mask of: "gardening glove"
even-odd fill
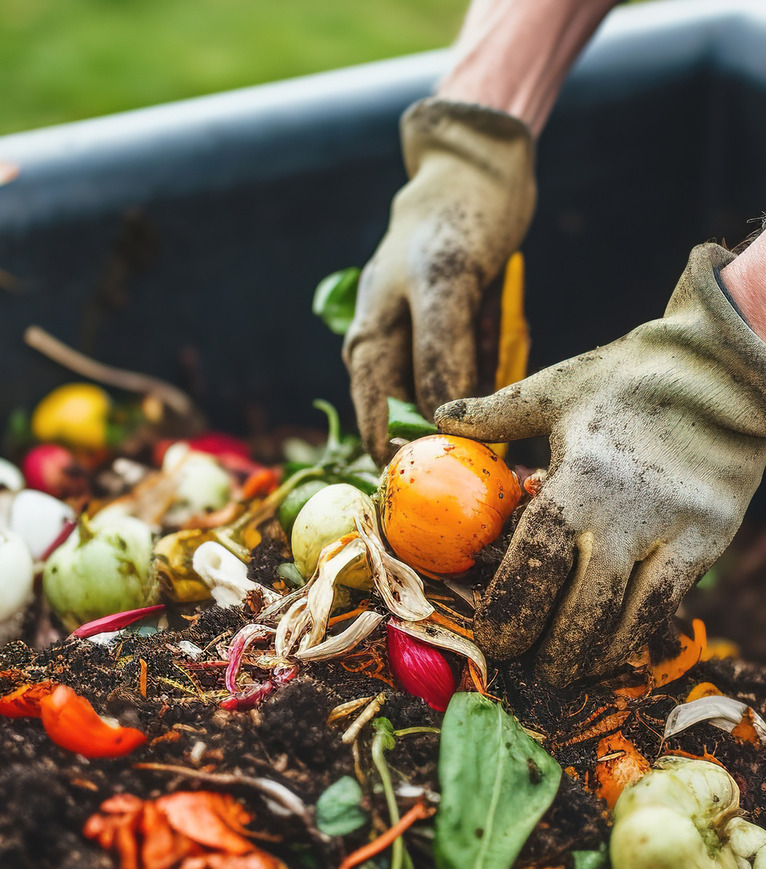
[[[442,402],[475,392],[476,374],[475,318],[484,291],[519,245],[531,220],[536,194],[533,172],[533,144],[527,127],[518,119],[488,108],[430,98],[415,104],[403,115],[401,131],[405,164],[411,180],[394,198],[388,231],[360,279],[355,315],[344,344],[344,359],[350,373],[351,391],[363,440],[379,464],[388,458],[387,396],[411,401],[413,377],[418,407],[429,418]]]
[[[452,402],[438,409],[435,419],[442,431],[492,442],[548,434],[551,448],[550,476],[524,512],[508,550],[477,611],[473,628],[479,645],[495,660],[517,656],[539,643],[534,652],[538,674],[558,685],[587,674],[602,674],[622,662],[676,610],[682,597],[719,557],[732,538],[762,477],[766,460],[766,347],[726,298],[716,274],[735,257],[714,243],[695,247],[662,319],[646,323],[613,343],[551,367],[490,396]]]

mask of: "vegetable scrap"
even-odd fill
[[[246,826],[253,818],[231,795],[208,791],[185,792],[178,791],[154,800],[144,800],[129,794],[117,795],[103,802],[99,811],[86,821],[83,832],[87,838],[96,840],[103,848],[117,852],[122,869],[165,869],[174,865],[184,869],[285,869],[284,863],[256,846],[248,839]]]
[[[635,859],[637,831],[653,811],[670,832],[671,845],[696,854],[697,840],[715,842],[707,866],[758,865],[766,793],[752,782],[766,781],[766,677],[758,667],[708,654],[704,623],[668,627],[610,679],[555,690],[535,680],[527,659],[501,665],[485,656],[472,639],[473,606],[496,569],[521,514],[548,482],[545,469],[511,468],[484,444],[437,434],[414,407],[390,400],[391,432],[401,447],[386,469],[377,468],[356,438],[343,434],[334,408],[317,401],[329,429],[325,444],[290,441],[281,467],[259,464],[244,441],[194,425],[168,435],[165,415],[144,392],[138,404],[75,383],[42,407],[13,459],[0,461],[0,635],[1,865],[104,867],[111,857],[121,869],[187,869],[255,867],[485,867],[608,866],[633,869],[661,851],[662,842]],[[55,428],[56,443],[33,440],[66,397],[84,406],[82,428]],[[716,782],[704,771],[705,792],[683,760],[719,769]],[[27,808],[18,788],[51,795]],[[695,809],[694,832],[678,813],[679,805]],[[707,810],[716,800],[726,806],[724,819]],[[40,824],[53,825],[58,835],[39,837]],[[673,805],[661,801],[670,792],[681,794]],[[332,317],[342,327],[341,302]]]

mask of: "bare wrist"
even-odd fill
[[[756,334],[766,341],[766,233],[763,233],[741,254],[721,271],[721,277],[729,293],[745,319]]]
[[[510,114],[522,120],[536,136],[540,133],[571,65],[602,19],[617,0],[473,0],[456,47],[457,59],[453,68],[439,86],[438,95],[444,99],[484,105]]]

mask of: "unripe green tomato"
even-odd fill
[[[327,488],[328,484],[321,480],[309,480],[289,492],[280,506],[278,512],[278,519],[286,534],[290,536],[296,519],[301,510],[311,497],[322,489]]]
[[[127,610],[148,606],[156,603],[159,596],[159,584],[150,572],[152,545],[151,530],[147,524],[133,517],[111,515],[100,523],[98,515],[91,523],[83,523],[46,561],[43,576],[43,590],[53,610],[69,630],[94,619]]]

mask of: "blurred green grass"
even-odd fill
[[[456,35],[469,0],[206,0],[0,0],[0,134],[105,114],[448,45]]]

